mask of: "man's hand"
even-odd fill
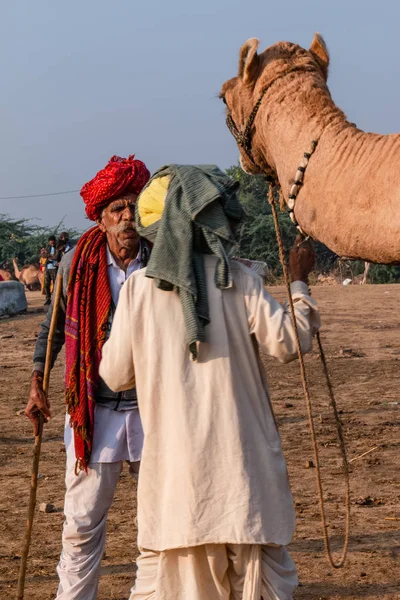
[[[312,269],[315,263],[315,252],[312,244],[310,240],[304,241],[303,236],[298,235],[290,252],[289,259],[289,265],[292,281],[302,281],[308,284],[308,276]]]
[[[29,400],[25,410],[25,416],[29,418],[33,424],[35,436],[38,434],[39,426],[39,413],[42,412],[45,424],[51,417],[50,404],[43,390],[43,374],[38,371],[34,371],[32,378]]]

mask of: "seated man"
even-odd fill
[[[139,196],[135,214],[139,233],[155,244],[147,268],[131,275],[121,293],[110,337],[103,350],[100,374],[112,390],[125,390],[136,384],[144,432],[144,443],[138,493],[139,558],[137,578],[130,600],[261,600],[290,600],[297,585],[296,568],[285,547],[293,536],[295,517],[285,463],[258,347],[284,363],[297,358],[294,330],[289,312],[268,294],[259,275],[240,263],[231,261],[243,212],[237,197],[237,185],[214,166],[171,166],[158,170]],[[308,292],[307,278],[314,262],[314,252],[308,244],[295,245],[290,256],[292,287],[302,351],[310,351],[313,333],[319,326],[319,312]]]

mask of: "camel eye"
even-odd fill
[[[227,105],[226,99],[225,96],[221,95],[220,94],[220,99],[222,100],[225,105]]]

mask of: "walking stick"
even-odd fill
[[[42,413],[39,413],[38,433],[35,437],[33,455],[33,459],[30,494],[26,530],[22,554],[18,581],[17,600],[23,600],[24,596],[25,579],[33,522],[36,500],[38,473],[44,420]],[[61,273],[57,278],[57,282],[53,306],[53,310],[48,338],[43,383],[43,390],[47,398],[48,392],[51,366],[53,341],[57,323],[57,319],[60,300],[63,282]]]

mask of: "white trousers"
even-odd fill
[[[104,551],[106,536],[106,518],[113,499],[115,490],[123,465],[123,461],[108,463],[91,463],[88,468],[88,473],[80,472],[76,476],[74,471],[75,465],[73,461],[67,461],[66,484],[66,491],[64,509],[65,518],[62,536],[62,551],[57,570],[60,582],[56,596],[57,600],[96,600],[99,578],[101,561]],[[137,478],[140,462],[132,462],[129,469],[132,476]]]
[[[298,584],[296,568],[286,548],[282,546],[267,545],[208,544],[194,547],[174,549],[158,552],[142,549],[137,562],[138,569],[135,585],[131,592],[130,600],[261,600],[292,600],[292,595]]]

